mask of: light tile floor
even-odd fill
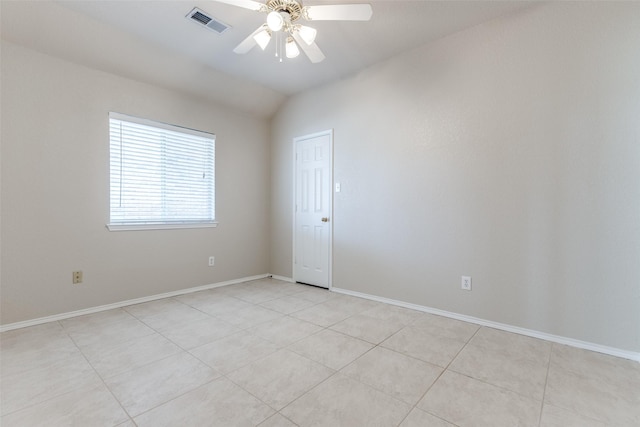
[[[0,340],[1,426],[259,426],[263,427],[308,426],[364,426],[437,427],[451,426],[640,427],[640,363],[634,362],[389,305],[271,279],[263,279],[2,333]]]

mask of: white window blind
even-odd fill
[[[159,228],[215,224],[215,135],[115,113],[110,113],[110,229],[126,228]]]

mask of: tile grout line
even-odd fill
[[[282,414],[281,411],[296,401],[304,396],[336,374],[338,371],[323,364],[308,358],[307,357],[287,348],[292,343],[282,347],[277,344],[256,335],[246,332],[248,333],[270,343],[275,345],[279,348],[272,352],[235,369],[226,373],[221,373],[226,379],[268,407],[288,420],[290,419]],[[275,408],[239,384],[227,376],[227,375],[244,368],[254,363],[271,356],[281,350],[286,350],[296,355],[304,358],[312,362],[334,371],[332,374],[300,395],[280,409]],[[328,327],[324,327],[319,325],[315,325],[324,328],[314,334],[309,335],[294,342],[297,342],[328,329]],[[272,415],[261,422],[261,424],[274,415]],[[291,317],[293,319],[303,321],[303,320]],[[298,424],[292,421],[293,424],[298,425]]]
[[[293,344],[309,337],[320,333],[324,331],[329,330],[337,333],[341,333],[330,329],[330,327],[347,319],[344,319],[326,326],[315,324],[315,323],[293,317],[288,314],[284,315],[293,319],[313,324],[322,328],[322,329],[313,334],[308,335],[294,342],[280,348],[277,351],[284,349],[291,352],[296,355],[304,358],[312,362],[322,366],[329,369],[333,371],[333,373],[312,387],[310,388],[287,404],[282,408],[276,409],[264,402],[268,406],[276,411],[276,413],[280,414],[288,420],[290,419],[281,413],[281,411],[288,407],[324,383],[338,374],[341,370],[336,370],[321,363],[311,359],[307,357],[287,348]],[[308,307],[307,308],[315,307],[325,303],[334,298],[331,298]],[[229,380],[253,396],[253,394],[246,390],[240,385],[235,383],[229,377]],[[268,354],[270,355],[264,357],[258,360],[261,360],[273,354],[273,353]],[[365,352],[365,354],[372,350],[375,346]],[[348,337],[353,338],[345,334],[340,334]],[[348,364],[343,367],[343,368],[349,365],[353,361]],[[256,396],[254,396],[261,401],[263,401]],[[244,366],[247,366],[253,362],[252,362]],[[352,317],[352,315],[346,318]],[[292,421],[296,425],[298,424]],[[305,309],[301,309],[300,311]]]
[[[338,324],[361,314],[369,310],[359,308],[354,311],[348,310],[351,314],[346,318],[325,326],[294,317],[291,315],[303,310],[327,303],[330,299],[317,303],[310,300],[314,304],[290,313],[283,313],[261,305],[264,301],[260,303],[248,302],[239,298],[233,297],[254,307],[262,308],[276,312],[281,316],[244,328],[238,327],[224,320],[181,301],[176,301],[205,314],[211,318],[235,327],[239,331],[217,338],[210,342],[195,347],[190,350],[184,348],[166,336],[159,330],[149,325],[145,321],[126,310],[127,306],[120,309],[147,327],[154,332],[144,336],[146,337],[155,334],[174,344],[179,350],[175,353],[133,369],[137,369],[174,356],[185,353],[204,365],[217,372],[220,376],[196,387],[186,391],[141,413],[138,416],[148,412],[166,404],[193,391],[224,378],[275,412],[262,420],[260,424],[277,414],[290,421],[292,421],[280,412],[334,377],[348,367],[378,347],[390,351],[400,354],[406,357],[438,367],[442,370],[416,402],[414,405],[408,404],[409,410],[397,425],[401,425],[414,410],[420,410],[434,417],[455,425],[451,422],[418,407],[418,405],[447,371],[461,375],[479,382],[530,400],[537,400],[529,396],[512,390],[504,386],[498,386],[487,380],[483,380],[455,371],[450,368],[464,350],[469,348],[478,346],[472,343],[473,339],[487,326],[480,326],[476,330],[450,360],[444,368],[413,356],[383,346],[384,342],[412,325],[412,323],[405,325],[378,343],[374,343],[330,328]],[[236,383],[227,376],[236,371],[272,355],[280,350],[286,350],[312,362],[325,367],[333,371],[327,377],[298,396],[279,410],[274,408],[240,385]],[[195,349],[229,337],[238,332],[244,332],[274,345],[276,349],[268,354],[226,373],[222,373],[190,352]],[[312,336],[322,333],[324,331],[329,331],[354,340],[358,340],[368,344],[370,348],[345,365],[338,369],[331,368],[291,349],[289,347]],[[285,345],[279,344],[270,339],[264,338],[251,332],[251,329],[285,317],[296,321],[309,323],[319,327],[318,331],[300,338]],[[135,424],[134,420],[111,390],[102,375],[98,372],[76,340],[70,335],[70,331],[63,325],[63,321],[57,320],[53,322],[64,332],[64,336],[70,339],[75,348],[89,365],[127,416],[129,421]],[[537,426],[542,425],[544,407],[548,388],[553,355],[557,344],[552,342],[549,348],[546,374],[542,396],[539,407],[538,419]],[[353,380],[400,402],[405,402],[378,388],[370,385],[348,375],[342,374]],[[77,389],[68,392],[56,395],[41,402],[34,403],[11,413],[11,414],[49,401],[77,390]],[[274,301],[278,299],[294,296],[296,294],[283,294],[275,298],[267,301]],[[140,337],[134,337],[123,341],[124,343],[140,339]],[[191,325],[198,320],[187,320],[184,325]],[[116,375],[120,375],[133,370],[128,370]],[[117,425],[128,421],[124,420],[115,425]],[[175,299],[175,297],[168,297],[164,299]],[[96,389],[101,386],[96,385]]]
[[[164,402],[162,402],[136,415],[135,417],[131,417],[132,421],[135,418],[147,413],[157,408],[167,404],[185,395],[198,389],[206,386],[210,384],[223,378],[223,374],[220,373],[220,376],[211,380],[192,389],[184,392]]]
[[[418,399],[415,404],[410,404],[400,399],[389,394],[383,390],[361,381],[346,374],[342,374],[362,384],[380,392],[390,397],[406,404],[410,407],[410,410],[400,422],[398,426],[407,418],[414,409],[423,410],[417,407],[418,404],[448,368],[448,367],[458,355],[466,346],[471,339],[477,334],[480,329],[480,326],[469,339],[464,344],[445,368],[435,364],[398,351],[394,349],[381,346],[384,342],[396,335],[406,328],[410,327],[414,324],[416,319],[415,319],[410,323],[406,324],[396,331],[378,343],[374,343],[364,340],[362,340],[374,346],[340,369],[338,372],[354,363],[365,355],[378,348],[393,352],[408,358],[442,369],[440,373],[423,394]],[[356,339],[361,339],[344,333],[343,335]],[[437,418],[442,419],[442,418],[428,412],[423,411]],[[452,422],[443,419],[443,420],[455,426]],[[339,331],[333,331],[339,333]]]
[[[547,365],[547,369],[545,378],[545,382],[543,390],[543,393],[540,405],[540,410],[538,422],[538,426],[541,427],[542,419],[544,408],[548,382],[550,370],[551,362],[553,355],[553,349],[556,343],[552,343],[549,350],[549,359]]]
[[[49,401],[61,396],[64,396],[76,390],[68,390],[70,391],[60,394],[56,395],[39,402],[30,403],[23,407],[21,407],[10,412],[4,413],[5,412],[0,413],[0,419],[12,414],[31,408]],[[77,350],[77,346],[76,344],[67,333],[65,329],[62,325],[59,320],[57,320],[48,323],[53,324],[57,324],[64,333],[66,337],[68,337],[76,348]],[[39,369],[37,368],[33,368],[22,372],[23,374],[31,370]],[[93,369],[93,366],[90,367]],[[0,359],[1,362],[1,356]]]
[[[440,379],[444,374],[444,373],[448,371],[450,366],[453,362],[458,356],[467,346],[478,333],[483,326],[479,326],[476,330],[472,336],[468,339],[456,354],[449,362],[446,367],[444,367],[442,371],[422,395],[412,409],[415,408],[419,410],[423,410],[417,406],[424,398],[426,395]],[[427,413],[440,419],[442,418],[428,411],[424,411]],[[443,420],[449,423],[455,425],[454,423],[445,419]],[[454,370],[450,372],[455,372]]]
[[[122,309],[128,314],[152,330],[158,335],[175,345],[180,351],[157,359],[131,369],[120,372],[109,377],[108,378],[132,372],[136,370],[167,359],[173,357],[182,353],[191,356],[199,362],[220,374],[220,376],[206,383],[196,387],[157,405],[135,416],[136,417],[150,411],[194,390],[221,378],[223,374],[202,361],[194,355],[171,340],[163,335],[160,331],[144,322],[144,320],[129,312],[123,307]],[[61,326],[64,330],[87,362],[98,376],[106,388],[118,403],[132,422],[137,425],[134,420],[134,418],[125,408],[106,382],[104,377],[100,374],[86,356],[79,345],[73,339],[66,330],[62,324]],[[121,342],[125,343],[129,341],[137,340],[141,337],[137,337]],[[145,335],[145,337],[153,335],[153,334]],[[169,297],[165,299],[173,298]]]
[[[287,314],[272,310],[282,315],[281,317],[287,317],[291,319],[311,324],[323,328],[313,334],[310,334],[284,346],[273,342],[250,332],[249,329],[259,326],[274,320],[272,319],[240,330],[260,339],[275,345],[278,349],[254,360],[253,360],[226,373],[216,370],[218,372],[227,380],[274,411],[274,413],[260,422],[260,425],[275,414],[279,414],[288,420],[290,419],[280,413],[282,410],[339,372],[318,362],[314,361],[287,348],[288,346],[328,329],[329,328],[293,317]],[[300,357],[304,358],[334,371],[331,375],[305,392],[283,407],[284,408],[277,409],[273,407],[232,379],[228,375],[236,371],[244,368],[252,364],[271,356],[275,353],[282,350],[286,350]],[[215,369],[199,358],[188,351],[191,355],[202,363],[215,370]],[[255,307],[267,308],[260,305],[262,303],[255,303],[242,300],[243,301],[253,305]],[[315,303],[307,308],[309,308],[324,303],[325,301],[319,303]],[[210,344],[219,340],[215,340],[210,343],[204,344],[202,346]],[[287,297],[291,295],[284,295],[279,298]]]
[[[224,373],[214,368],[196,356],[197,355],[192,354],[190,350],[185,349],[167,337],[158,330],[149,325],[139,318],[133,314],[128,312],[129,314],[153,330],[159,335],[168,340],[178,347],[183,352],[187,354],[195,359],[199,362],[218,373],[220,376],[206,383],[180,394],[165,402],[160,403],[157,405],[137,415],[139,416],[150,411],[168,403],[193,391],[219,380],[223,378],[229,381],[271,409],[278,413],[279,411],[272,407],[249,391],[240,385],[235,382],[226,375],[229,373]],[[216,316],[209,313],[203,311],[186,303],[179,301],[179,302],[199,311],[214,319],[218,320],[235,327],[238,328],[239,332],[246,332],[254,336],[247,330],[257,325],[247,327],[243,329],[235,325],[231,324]],[[240,367],[229,372],[230,373],[249,365],[257,360],[261,360],[275,353],[275,351],[258,359]],[[250,304],[254,307],[260,307],[259,304],[242,300],[242,299],[231,296],[231,297]],[[225,338],[234,334],[233,333],[223,337],[221,337],[208,343],[202,344],[202,346],[210,344],[214,342]],[[175,355],[171,355],[159,360],[162,360]],[[146,366],[156,361],[143,365]],[[266,417],[261,423],[267,419],[270,417]],[[133,419],[127,412],[127,413],[133,421]],[[193,349],[200,347],[199,345]],[[268,321],[260,323],[267,323]],[[260,337],[259,338],[264,339]]]
[[[133,422],[133,418],[129,412],[126,409],[121,402],[106,383],[104,378],[102,376],[88,359],[80,347],[77,343],[62,324],[60,324],[64,331],[74,344],[82,356],[89,365],[100,380],[105,388],[117,403],[130,420]],[[125,422],[123,421],[116,425],[116,426]]]

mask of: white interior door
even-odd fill
[[[328,131],[294,139],[295,155],[295,193],[294,236],[294,281],[330,288],[330,260],[332,229],[331,223],[332,201],[332,132]]]

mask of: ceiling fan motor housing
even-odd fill
[[[282,12],[288,13],[290,18],[290,22],[294,22],[299,19],[303,12],[303,8],[300,2],[296,0],[269,0],[266,2],[266,6],[269,11]]]

